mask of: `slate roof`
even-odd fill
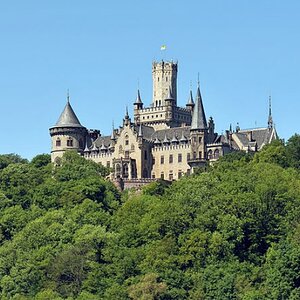
[[[199,86],[198,86],[195,104],[193,112],[192,117],[191,129],[203,129],[207,128],[207,123],[203,105],[202,99]]]
[[[75,113],[69,101],[67,101],[67,103],[64,109],[54,127],[83,127],[80,123],[80,122]]]
[[[233,133],[235,134],[235,135],[243,146],[246,147],[253,145],[252,142],[256,142],[257,144],[258,150],[262,148],[264,145],[269,143],[272,136],[274,132],[272,131],[275,129],[265,128],[257,128],[255,129],[241,130],[238,132]],[[252,141],[249,140],[249,136],[251,132],[252,137]]]
[[[169,141],[170,141],[176,137],[179,142],[182,137],[182,133],[188,141],[189,137],[190,137],[190,127],[188,126],[185,127],[179,127],[171,128],[160,130],[155,131],[152,135],[152,141],[155,141],[157,137],[157,139],[162,142],[165,138],[166,136]]]

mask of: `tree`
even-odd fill
[[[295,134],[291,137],[290,137],[286,144],[286,149],[290,166],[291,166],[299,170],[300,168],[300,136],[299,134]]]

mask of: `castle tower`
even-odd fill
[[[191,142],[191,152],[190,159],[188,163],[192,168],[205,165],[206,159],[206,149],[208,134],[208,130],[206,118],[205,114],[201,95],[199,85],[198,86],[196,98],[195,105],[193,112],[190,132]]]
[[[169,86],[172,92],[172,97],[174,100],[174,105],[177,106],[177,63],[172,62],[164,62],[163,60],[160,62],[153,62],[152,67],[153,89],[153,95],[152,106],[154,107],[161,106],[165,106],[165,101],[168,97],[169,90]]]
[[[81,125],[70,103],[68,95],[67,102],[64,109],[55,125],[49,129],[52,142],[51,151],[51,161],[59,165],[59,159],[63,154],[67,150],[74,150],[79,153],[83,153],[85,144],[85,141],[87,133],[87,129]]]

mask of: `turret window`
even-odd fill
[[[169,157],[169,163],[173,163],[173,154],[170,154]]]
[[[58,138],[56,141],[56,147],[60,147],[61,145],[61,140]]]
[[[73,147],[73,139],[69,138],[67,141],[67,146],[69,147]]]
[[[161,164],[164,164],[164,156],[162,154],[161,159]]]

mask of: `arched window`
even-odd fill
[[[131,151],[135,151],[135,147],[134,144],[131,144]]]
[[[217,148],[214,152],[214,158],[217,159],[219,158],[219,151]]]
[[[56,147],[60,147],[61,146],[61,142],[60,138],[57,138],[56,143]]]
[[[128,173],[129,167],[128,169],[128,164],[125,164],[123,168],[124,172],[123,176],[124,178],[128,178]]]
[[[67,146],[69,147],[73,147],[73,139],[72,138],[68,138],[67,141]]]
[[[212,150],[209,150],[208,153],[208,159],[212,159],[213,158],[213,154]]]
[[[123,149],[121,144],[119,147],[119,153],[121,153]]]
[[[121,168],[120,164],[116,164],[116,170],[115,168],[116,172],[116,177],[119,178],[121,174]]]

